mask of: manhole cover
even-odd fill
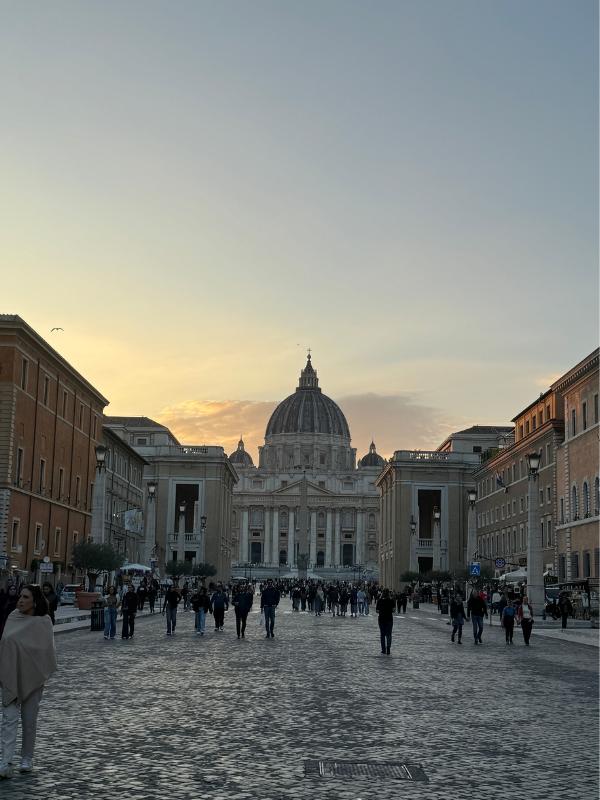
[[[369,779],[386,779],[427,782],[427,777],[421,765],[412,764],[381,762],[363,762],[328,760],[304,760],[305,777],[324,777],[348,779],[358,778]]]

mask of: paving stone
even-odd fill
[[[192,614],[180,613],[176,637],[165,637],[163,616],[138,620],[134,640],[107,642],[97,633],[74,631],[56,638],[60,670],[47,686],[41,711],[34,773],[0,783],[1,800],[89,796],[102,800],[119,796],[134,800],[292,800],[397,800],[440,800],[497,796],[500,792],[535,800],[577,800],[598,795],[598,746],[597,737],[598,661],[595,647],[533,635],[531,648],[524,647],[519,632],[512,647],[505,646],[500,628],[486,626],[483,645],[474,647],[466,629],[463,646],[451,645],[445,620],[426,609],[395,621],[392,656],[380,656],[376,618],[316,618],[307,614],[278,614],[275,639],[267,641],[252,614],[245,639],[236,640],[233,613],[226,616],[225,632],[194,636]],[[305,775],[304,761],[332,761],[377,764],[421,764],[429,782],[394,780],[372,771],[367,775]]]

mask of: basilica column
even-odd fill
[[[249,537],[248,516],[249,514],[248,509],[244,509],[242,513],[242,528],[240,540],[240,561],[246,564],[249,560]]]
[[[336,509],[335,514],[334,544],[333,564],[337,567],[340,566],[340,553],[341,531],[341,513],[340,509]]]
[[[356,509],[356,539],[355,562],[357,564],[364,564],[364,548],[365,526],[365,511],[362,509]]]
[[[333,514],[332,510],[328,508],[327,512],[326,523],[325,558],[325,566],[328,567],[332,564],[332,544],[333,526],[332,522]]]
[[[295,516],[294,509],[290,509],[288,516],[288,558],[287,558],[289,566],[292,567],[295,565]]]
[[[267,507],[264,507],[264,540],[262,561],[268,564],[271,560],[271,544],[270,533],[271,509]]]
[[[310,554],[309,561],[313,569],[316,564],[317,558],[317,512],[313,510],[310,515]]]
[[[278,508],[273,508],[272,515],[273,513],[272,536],[272,561],[275,566],[278,566],[279,562],[279,512]]]

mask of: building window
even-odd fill
[[[288,483],[288,481],[284,480],[282,480],[280,484],[281,488],[287,487]]]
[[[317,567],[323,567],[325,562],[325,553],[322,551],[318,551],[317,554],[317,561],[316,563]]]
[[[540,527],[541,539],[540,537],[541,546],[544,547],[545,522],[542,520],[540,523]]]
[[[546,444],[546,463],[548,466],[551,462],[551,446],[550,444]]]
[[[473,446],[472,451],[473,449],[473,453],[481,453],[482,451],[482,450],[481,446]]]
[[[56,528],[54,536],[54,555],[60,555],[61,533],[61,528]]]
[[[589,517],[590,515],[589,492],[589,488],[588,484],[585,480],[583,486],[583,514],[585,518]]]
[[[579,519],[578,499],[577,488],[576,486],[572,486],[572,520],[575,521]]]
[[[519,504],[520,512],[522,513],[524,510],[524,499],[522,495],[519,499]]]
[[[528,419],[525,423],[525,433],[527,436],[530,432],[530,423]]]
[[[17,460],[16,467],[15,484],[20,487],[23,485],[23,470],[24,456],[24,452],[23,448],[17,448]]]
[[[95,440],[96,437],[97,431],[97,418],[94,414],[93,419],[93,427],[92,436]]]
[[[547,520],[547,525],[546,523],[547,531],[547,547],[551,547],[552,545],[552,525],[551,520]]]
[[[548,486],[546,491],[547,495],[547,503],[551,503],[551,488],[552,487]]]
[[[83,404],[80,404],[79,413],[79,423],[78,427],[82,430],[83,430],[83,420],[84,408]]]
[[[594,409],[594,423],[597,424],[599,420],[599,395],[595,394],[593,399]]]
[[[532,418],[532,425],[534,432],[537,428],[537,416],[535,413]]]
[[[587,578],[591,577],[591,556],[589,552],[584,552],[583,557],[583,578]]]
[[[513,516],[516,515],[516,501],[514,498],[512,501],[512,514]]]
[[[564,524],[565,520],[564,513],[564,498],[560,497],[560,525]]]
[[[68,405],[68,393],[65,389],[63,392],[62,412],[62,416],[66,419],[67,415]]]
[[[319,481],[318,484],[319,488],[325,489],[325,481]]]
[[[520,424],[519,427],[519,439],[522,439],[524,435],[524,431],[523,424]]]
[[[46,459],[40,459],[39,485],[39,493],[42,494],[45,492],[46,466]]]
[[[21,364],[21,380],[20,385],[22,390],[26,391],[28,384],[28,369],[29,363],[27,359],[23,358]]]
[[[80,476],[76,476],[75,498],[75,505],[79,507],[80,501],[80,485],[81,481]]]
[[[60,467],[59,469],[58,482],[58,499],[63,499],[64,489],[64,468]]]
[[[544,501],[544,492],[542,488],[540,488],[539,493],[539,501],[540,505],[543,505]]]
[[[575,579],[579,578],[579,553],[575,553],[571,555],[571,579]]]
[[[573,438],[576,434],[576,410],[572,408],[571,413],[571,435]]]
[[[136,444],[139,446],[146,446],[147,444],[147,437],[137,437],[136,440]]]
[[[566,579],[566,558],[564,555],[560,555],[558,560],[559,564],[558,563],[559,569],[559,581],[564,582]]]
[[[284,548],[279,551],[279,564],[282,565],[286,564],[287,558],[287,552]]]
[[[596,476],[594,486],[594,513],[596,517],[600,514],[600,478]]]
[[[14,518],[12,523],[11,540],[11,550],[15,551],[18,549],[19,543],[20,520]]]
[[[49,378],[48,376],[44,376],[43,389],[43,403],[44,405],[48,405],[49,392]]]
[[[585,431],[587,428],[587,402],[584,401],[582,404],[582,429]]]
[[[40,553],[42,547],[43,527],[41,524],[37,523],[35,527],[34,550],[35,553]]]

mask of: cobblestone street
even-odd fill
[[[381,656],[376,618],[330,618],[290,612],[288,599],[279,608],[274,639],[266,640],[255,613],[250,615],[246,640],[236,640],[234,613],[227,613],[224,633],[214,633],[209,624],[204,638],[193,635],[193,613],[179,613],[177,636],[166,638],[163,617],[139,619],[134,640],[105,642],[101,634],[78,630],[56,637],[60,670],[49,683],[42,703],[34,773],[0,783],[2,799],[21,800],[85,797],[103,798],[198,800],[317,800],[484,798],[509,793],[512,798],[576,800],[598,797],[597,707],[598,649],[590,646],[533,635],[531,648],[526,648],[517,630],[513,647],[507,647],[497,621],[485,628],[483,646],[475,647],[467,626],[462,647],[449,643],[449,626],[432,608],[422,608],[395,619],[392,655]],[[305,767],[305,760],[408,764],[408,776],[330,777]],[[428,782],[409,780],[413,765],[421,765]]]

